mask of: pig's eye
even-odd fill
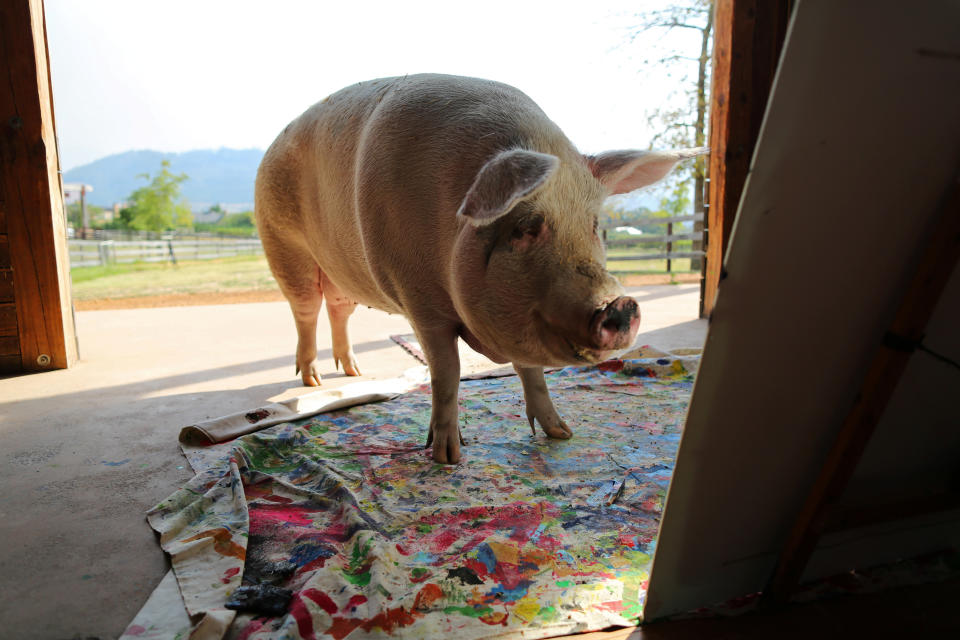
[[[599,226],[597,217],[594,217],[593,222],[593,231],[594,235],[597,235]]]
[[[541,215],[534,215],[520,219],[512,231],[511,235],[511,239],[517,241],[521,240],[525,238],[534,239],[538,236],[542,230],[545,218]]]

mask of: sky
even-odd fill
[[[361,80],[423,72],[437,72],[488,78],[514,85],[533,97],[582,152],[593,153],[612,148],[646,148],[654,133],[647,124],[646,111],[664,102],[678,87],[659,66],[643,66],[643,61],[673,48],[699,49],[695,31],[645,37],[640,44],[628,42],[637,12],[665,4],[656,0],[599,0],[576,3],[487,0],[483,3],[398,1],[383,2],[164,0],[46,0],[45,8],[61,166],[65,171],[113,153],[136,149],[176,152],[224,147],[265,149],[290,120],[330,93]]]

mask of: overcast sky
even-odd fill
[[[45,0],[56,117],[62,165],[65,171],[110,154],[138,148],[171,151],[225,147],[265,149],[284,126],[310,105],[343,86],[371,78],[425,72],[438,72],[484,77],[510,83],[530,95],[584,152],[595,152],[610,148],[647,147],[652,133],[643,114],[674,88],[663,73],[641,67],[653,50],[682,45],[690,30],[659,40],[645,38],[646,45],[627,44],[637,10],[664,4],[655,0],[602,0],[576,3],[487,0],[483,3],[398,1],[345,3],[321,1],[105,0]]]

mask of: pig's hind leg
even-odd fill
[[[307,249],[288,239],[282,240],[276,238],[266,229],[261,229],[261,237],[270,268],[292,310],[298,336],[296,355],[296,372],[300,375],[305,386],[318,386],[322,382],[317,355],[316,332],[319,312],[323,302],[322,272],[314,259]]]
[[[536,434],[534,422],[539,422],[545,433],[551,438],[566,439],[572,437],[572,431],[557,412],[550,397],[541,367],[525,367],[514,363],[514,367],[518,374],[522,384],[526,405],[526,412],[531,429]]]
[[[326,300],[327,311],[331,327],[332,337],[332,346],[335,366],[339,367],[341,363],[345,374],[351,376],[357,376],[361,375],[354,351],[350,340],[348,328],[348,319],[356,307],[357,303],[344,295],[340,290],[326,275],[321,272],[321,288]]]

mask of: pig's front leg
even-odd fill
[[[458,427],[458,394],[460,370],[459,353],[457,349],[457,334],[454,328],[435,329],[417,330],[418,336],[429,366],[431,376],[432,408],[429,433],[426,446],[431,447],[434,461],[445,464],[454,464],[460,461],[460,445],[465,443]]]
[[[568,426],[558,414],[549,395],[541,367],[527,367],[513,364],[520,378],[526,403],[526,412],[531,429],[535,435],[534,421],[538,421],[546,434],[551,438],[566,439],[572,437],[572,432]]]

